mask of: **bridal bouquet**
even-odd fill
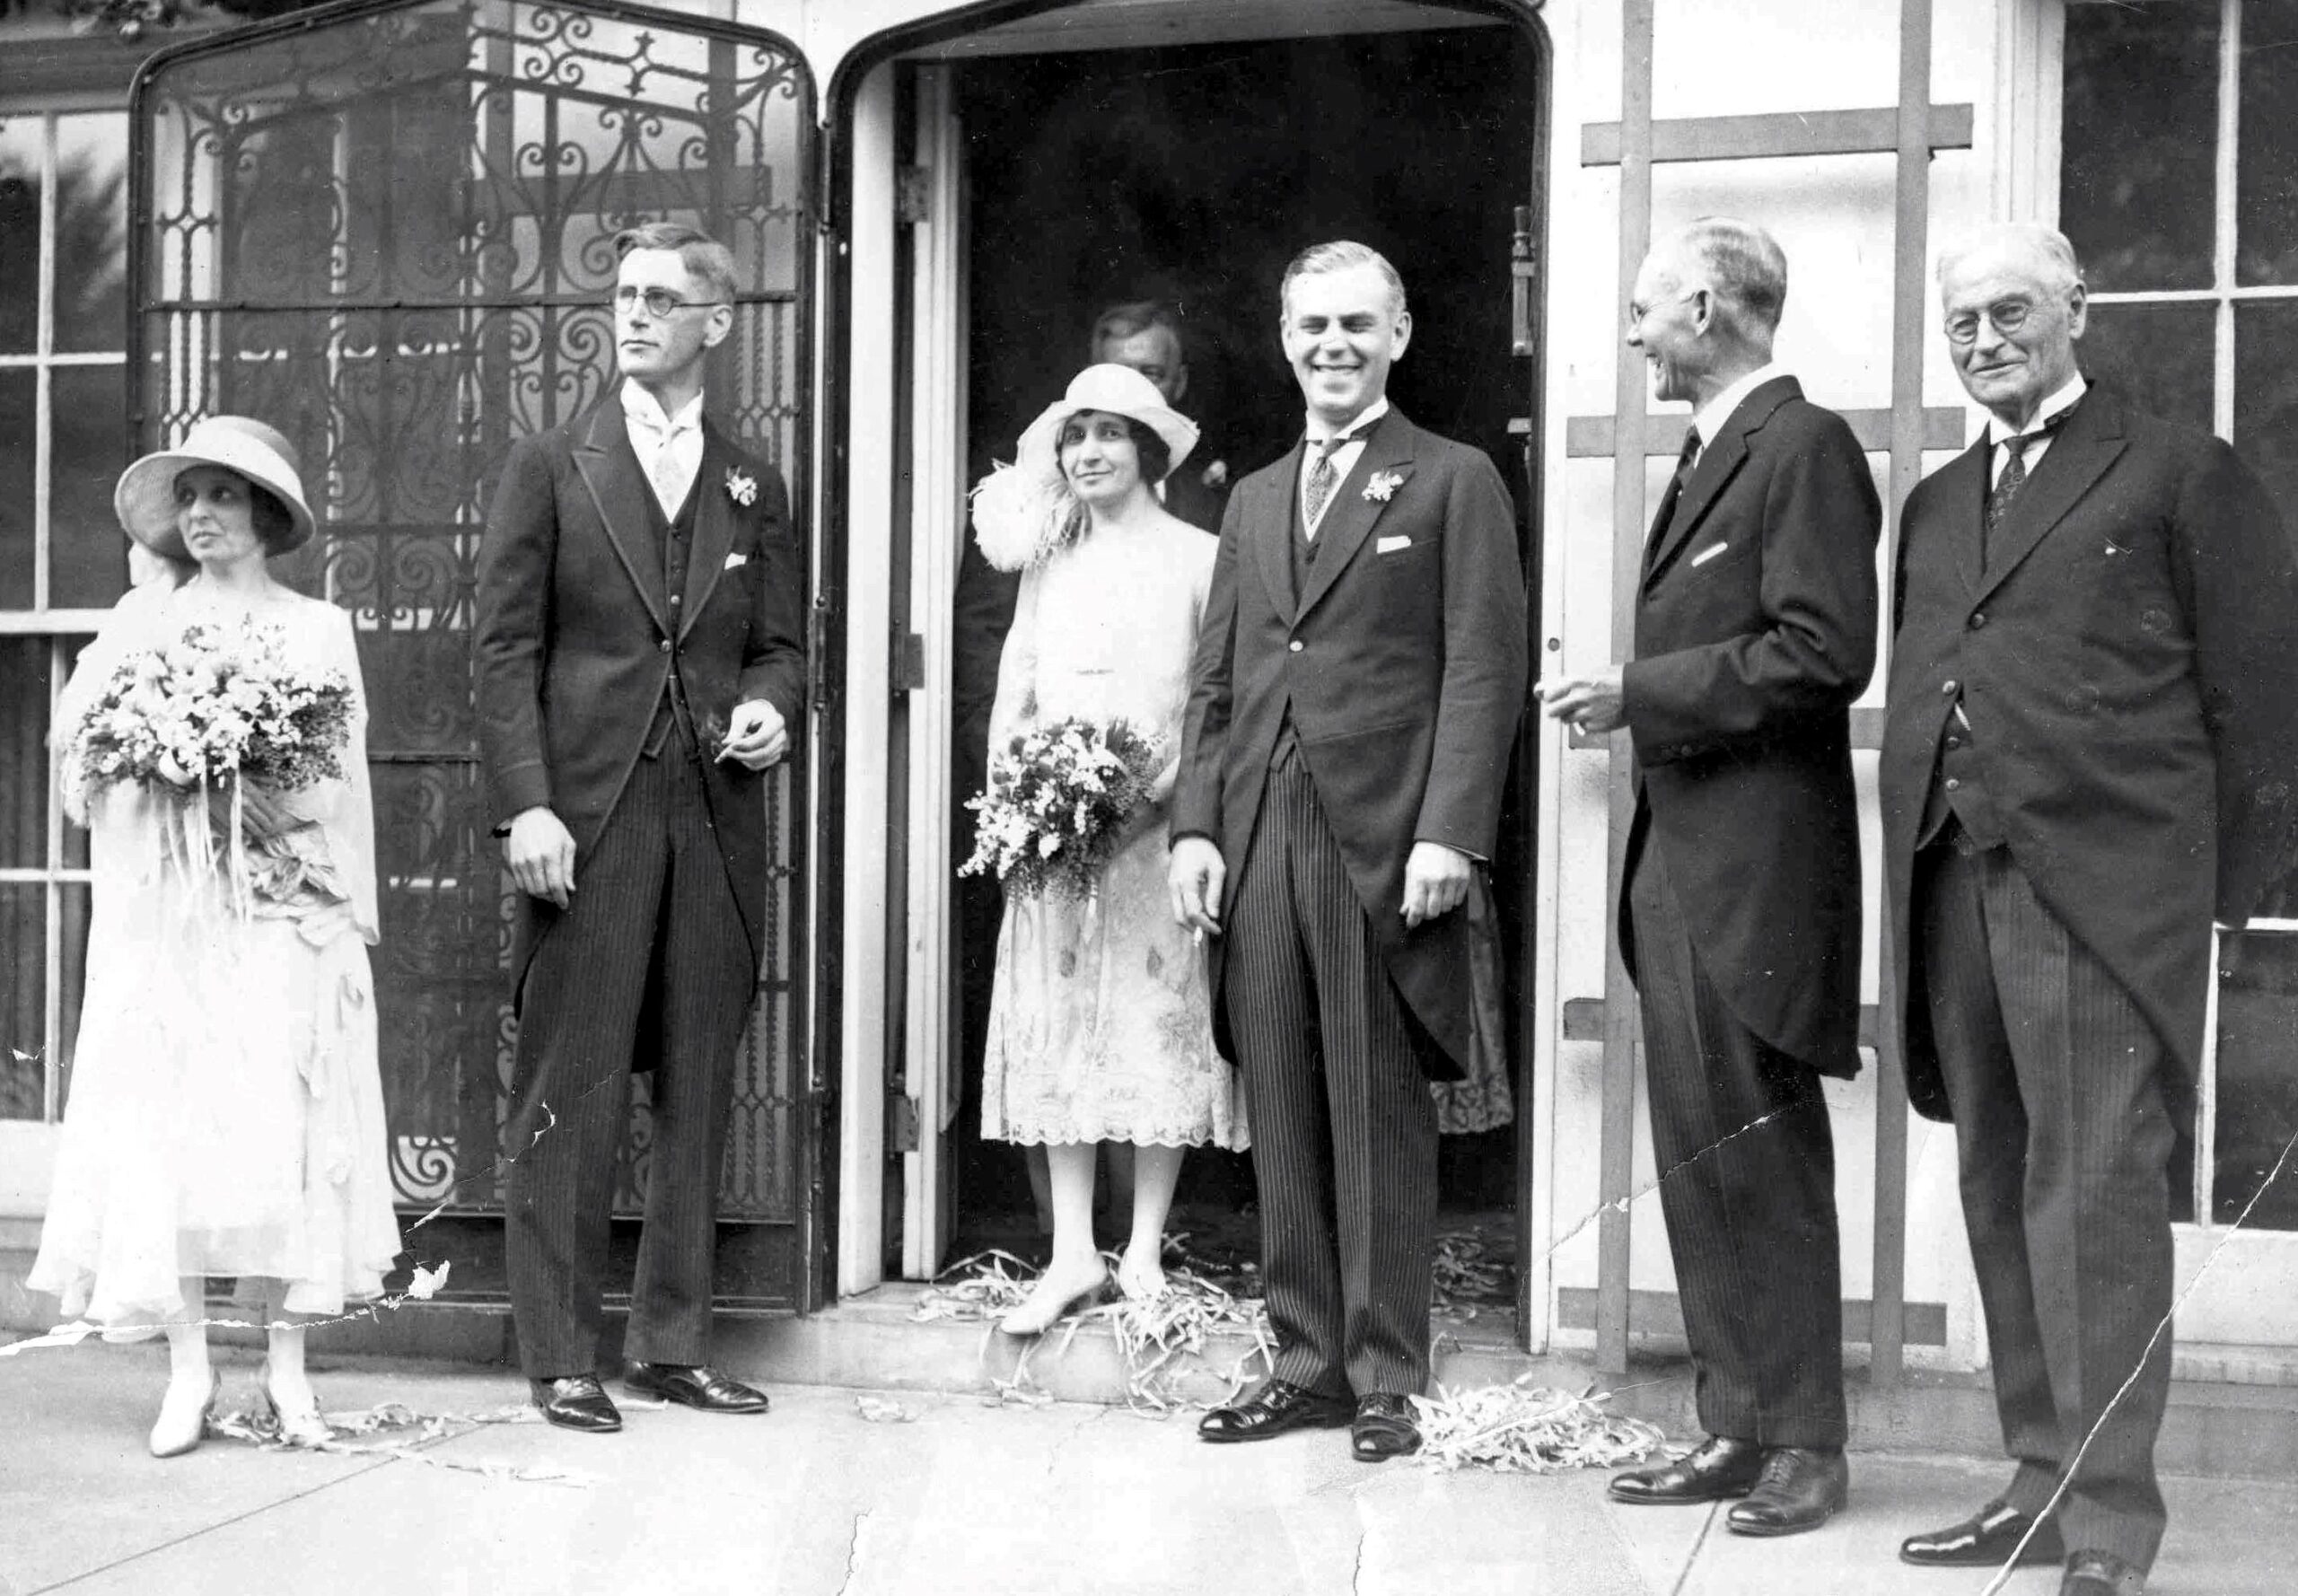
[[[195,624],[173,642],[131,653],[114,668],[78,729],[81,767],[89,789],[130,782],[174,799],[206,820],[189,820],[181,840],[205,870],[228,858],[234,889],[284,903],[306,893],[329,899],[341,893],[312,823],[295,815],[289,796],[321,780],[343,776],[352,702],[350,683],[338,671],[303,669],[286,660],[279,634],[249,620],[234,627]]]
[[[1154,748],[1122,720],[1102,726],[1074,716],[1018,734],[991,761],[987,789],[966,804],[978,815],[976,848],[960,873],[994,873],[1012,893],[1090,899],[1101,871],[1117,852],[1127,820],[1147,802],[1161,760]]]

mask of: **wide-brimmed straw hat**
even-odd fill
[[[214,416],[197,422],[177,446],[144,456],[123,471],[114,492],[115,513],[127,533],[154,552],[180,562],[190,557],[177,525],[176,479],[186,469],[201,464],[228,468],[269,493],[286,509],[293,523],[287,532],[267,541],[267,554],[279,555],[302,546],[312,537],[316,523],[305,499],[296,452],[285,435],[263,422],[240,416]]]
[[[1197,425],[1168,406],[1158,388],[1139,372],[1122,364],[1106,363],[1087,366],[1073,379],[1062,399],[1047,408],[1021,436],[1016,464],[1025,471],[1058,473],[1058,443],[1061,427],[1072,417],[1087,410],[1123,415],[1150,427],[1166,445],[1170,454],[1167,471],[1178,467],[1197,443],[1200,433]]]

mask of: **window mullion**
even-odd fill
[[[2237,283],[2237,204],[2241,116],[2242,0],[2221,0],[2221,37],[2215,194],[2214,280],[2219,297],[2216,312],[2212,425],[2219,436],[2231,440],[2234,437],[2235,356],[2234,306],[2230,296]]]

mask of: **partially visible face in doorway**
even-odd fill
[[[1625,341],[1645,356],[1654,401],[1692,403],[1697,396],[1697,379],[1706,372],[1710,357],[1704,338],[1713,311],[1711,294],[1693,264],[1680,259],[1676,250],[1664,247],[1647,256],[1637,274],[1630,303],[1626,311]]]
[[[1090,506],[1116,504],[1141,487],[1144,480],[1141,456],[1128,417],[1112,412],[1082,411],[1063,423],[1057,452],[1062,471],[1077,500]]]
[[[1188,387],[1188,371],[1178,338],[1167,328],[1152,324],[1127,337],[1104,338],[1096,356],[1099,361],[1127,366],[1148,379],[1158,389],[1167,405],[1178,407]]]
[[[707,283],[692,273],[676,250],[633,249],[622,258],[618,267],[614,320],[618,362],[623,374],[649,385],[678,381],[698,364],[706,352],[723,339],[732,328],[732,308],[711,303],[716,297]],[[648,294],[667,294],[676,306],[657,316],[645,303]]]
[[[1310,410],[1329,425],[1342,428],[1383,396],[1390,365],[1406,352],[1411,334],[1411,317],[1398,303],[1390,285],[1376,265],[1363,263],[1330,272],[1304,274],[1294,279],[1287,293],[1282,324],[1282,345]]]

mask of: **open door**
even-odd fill
[[[903,1102],[903,1179],[902,1275],[929,1278],[942,1267],[955,1216],[957,1166],[947,1135],[960,1105],[960,1031],[969,991],[956,975],[952,928],[956,827],[943,822],[969,794],[957,789],[949,737],[954,690],[952,605],[967,522],[967,310],[964,151],[949,67],[932,64],[908,75],[913,153],[898,195],[908,251],[910,347],[908,448],[911,467],[908,523],[908,616],[903,665],[907,677],[908,845],[906,903]]]
[[[251,413],[283,429],[298,448],[322,532],[281,574],[351,612],[369,695],[383,935],[374,960],[393,1181],[407,1213],[443,1212],[413,1243],[425,1263],[452,1257],[453,1289],[487,1297],[503,1291],[496,1138],[509,1067],[508,892],[480,788],[469,643],[476,560],[492,480],[513,440],[578,417],[615,386],[609,307],[617,230],[652,218],[695,224],[732,246],[741,277],[734,329],[706,377],[713,417],[784,470],[808,546],[814,92],[797,48],[774,34],[635,6],[499,0],[380,0],[197,40],[153,57],[134,92],[130,280],[134,447],[158,448],[215,411]],[[775,860],[769,941],[737,1083],[720,1196],[719,1291],[732,1302],[803,1310],[818,1280],[811,1072],[806,1067],[808,759],[803,750],[767,789]],[[617,1214],[636,1214],[646,1179],[646,1087],[638,1076]]]

